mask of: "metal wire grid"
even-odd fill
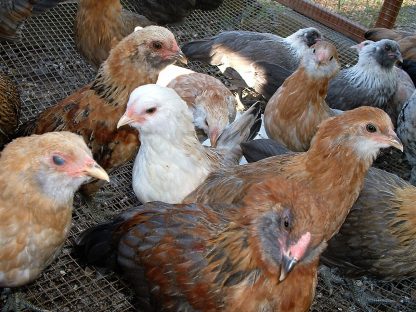
[[[29,20],[23,28],[21,41],[14,43],[0,43],[0,67],[11,75],[18,82],[24,104],[21,123],[35,116],[47,107],[54,104],[94,78],[94,71],[76,52],[73,37],[73,23],[76,10],[76,1],[69,1],[42,15]],[[69,237],[58,259],[32,284],[19,289],[27,299],[36,305],[54,311],[133,311],[131,290],[114,273],[104,272],[81,268],[70,254],[72,243],[81,231],[112,215],[134,205],[139,204],[133,193],[131,186],[131,163],[118,169],[111,177],[111,183],[102,190],[112,195],[100,204],[99,211],[92,211],[76,196],[71,232]],[[207,12],[196,11],[182,24],[171,25],[170,29],[174,32],[181,44],[192,39],[214,35],[221,31],[236,29],[271,32],[286,36],[300,28],[314,26],[320,29],[326,38],[334,42],[339,50],[342,66],[349,66],[355,62],[356,54],[348,48],[355,42],[295,12],[266,0],[226,0],[218,10]],[[355,282],[360,290],[377,298],[394,300],[394,304],[379,303],[371,306],[376,311],[416,311],[415,296],[415,280],[411,279],[390,283],[372,281],[364,278]],[[321,278],[316,293],[316,299],[311,311],[361,311],[351,299],[354,295],[342,282],[333,283],[332,294]],[[222,75],[217,68],[194,62],[189,67],[197,71],[214,75],[230,85],[228,79]],[[139,12],[140,10],[133,0],[123,2],[126,8]]]

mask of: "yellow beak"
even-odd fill
[[[117,130],[118,129],[123,126],[131,123],[132,122],[134,121],[129,117],[125,115],[123,115],[118,122],[117,126]]]
[[[108,183],[110,180],[110,179],[106,171],[100,166],[97,163],[93,162],[95,163],[91,166],[89,166],[84,170],[87,175],[92,177],[95,178],[107,181]]]

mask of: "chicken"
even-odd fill
[[[120,0],[103,0],[99,1],[93,0],[80,0],[77,13],[75,25],[75,40],[77,48],[81,55],[92,65],[97,68],[106,60],[112,47],[125,37],[134,31],[136,26],[145,27],[154,24],[143,16],[134,13],[127,10],[123,9]]]
[[[129,35],[112,49],[108,58],[101,66],[95,79],[92,83],[80,89],[54,106],[50,107],[39,115],[36,121],[30,121],[20,132],[41,134],[46,132],[68,130],[82,135],[87,144],[92,150],[94,158],[103,168],[109,172],[133,158],[139,146],[137,131],[129,126],[117,130],[117,122],[125,111],[129,95],[136,87],[144,84],[156,82],[159,71],[179,59],[182,59],[183,55],[177,44],[173,35],[169,30],[158,26],[148,26]],[[102,184],[96,182],[82,186],[83,195],[92,196]]]
[[[412,80],[414,85],[416,86],[416,61],[413,61],[404,59],[401,65],[401,67],[409,76]]]
[[[183,21],[183,19],[191,14],[193,10],[198,9],[206,11],[207,10],[215,10],[222,4],[223,0],[136,0],[141,11],[141,13],[151,20],[156,22],[159,24],[163,24],[179,22]]]
[[[193,73],[191,74],[181,75],[172,80],[166,87],[174,89],[183,100],[187,103],[188,107],[192,110],[194,123],[196,128],[201,130],[210,138],[211,146],[216,146],[217,140],[227,125],[235,119],[236,113],[237,100],[224,84],[216,78],[202,73]],[[201,141],[205,140],[207,136],[202,136]]]
[[[218,145],[216,149],[204,147],[197,139],[192,120],[192,116],[187,105],[174,90],[162,86],[149,84],[138,88],[131,93],[126,112],[119,121],[118,127],[129,124],[140,131],[141,146],[133,168],[133,189],[137,197],[142,203],[156,200],[171,203],[179,203],[205,179],[209,173],[222,166],[236,165],[241,156],[240,143],[248,139],[251,133],[250,129],[255,122],[260,111],[260,106],[258,102],[224,131],[218,141]]]
[[[304,151],[308,150],[312,138],[315,134],[317,128],[320,123],[331,116],[335,115],[326,103],[325,99],[328,87],[329,81],[339,70],[338,56],[336,48],[333,44],[325,41],[319,41],[310,48],[305,54],[299,67],[283,84],[269,100],[265,109],[264,115],[266,132],[268,137],[280,142],[293,151]]]
[[[0,73],[0,150],[11,140],[18,125],[20,115],[21,103],[20,96],[17,88],[15,84],[9,77],[2,73]]]
[[[205,62],[219,67],[222,72],[225,72],[227,68],[231,68],[237,71],[248,87],[254,88],[259,93],[263,95],[266,99],[270,98],[284,80],[296,69],[299,64],[304,52],[312,45],[323,37],[318,30],[314,28],[306,28],[299,30],[293,34],[285,38],[269,33],[261,33],[245,31],[229,31],[223,32],[211,38],[196,40],[185,44],[182,48],[186,56],[190,59]]]
[[[81,184],[93,178],[109,181],[107,173],[93,160],[91,152],[81,137],[69,132],[53,132],[45,134],[15,139],[5,147],[1,154],[0,163],[0,232],[0,287],[18,287],[29,283],[36,279],[41,273],[57,256],[68,234],[71,223],[72,206],[74,194]]]
[[[404,105],[398,119],[397,133],[404,145],[404,152],[408,161],[412,168],[411,171],[410,182],[414,185],[416,185],[416,91],[414,91],[412,95]]]
[[[166,87],[170,82],[179,76],[188,74],[195,73],[193,70],[175,65],[171,64],[173,65],[169,65],[160,72],[156,84]]]
[[[407,72],[401,68],[395,66],[394,69],[397,75],[397,81],[398,81],[396,89],[391,100],[393,109],[395,107],[393,119],[394,117],[393,123],[397,123],[397,118],[399,115],[404,104],[407,100],[412,94],[415,89],[415,86],[411,78]],[[374,42],[370,40],[366,40],[351,47],[355,49],[359,52],[366,46]]]
[[[121,268],[125,276],[134,286],[139,300],[137,308],[142,311],[308,311],[313,299],[317,282],[318,257],[333,234],[331,216],[338,211],[312,194],[303,185],[288,181],[280,177],[267,180],[250,188],[241,203],[234,205],[215,204],[211,205],[196,204],[182,205],[171,205],[160,202],[154,202],[130,210],[118,216],[115,220],[86,230],[77,240],[78,254],[89,263],[99,265],[115,265]]]
[[[370,275],[381,279],[390,280],[416,276],[416,255],[414,251],[416,247],[416,212],[414,208],[416,197],[416,188],[395,175],[373,167],[365,179],[364,187],[340,231],[329,241],[328,248],[321,259],[324,264],[338,267],[346,274],[352,276]]]
[[[377,155],[380,149],[392,146],[403,151],[403,147],[393,130],[392,122],[386,113],[379,109],[370,107],[361,107],[327,119],[321,123],[311,143],[310,149],[303,153],[296,153],[273,157],[254,163],[220,169],[210,174],[204,182],[194,191],[184,199],[183,203],[238,203],[251,185],[276,176],[282,176],[294,181],[305,183],[312,193],[320,195],[330,207],[337,207],[339,213],[334,219],[335,224],[341,224],[345,219],[351,207],[357,198],[361,189],[368,169]]]
[[[321,257],[321,261],[327,265],[339,268],[345,274],[352,276],[370,275],[377,278],[392,280],[416,276],[416,254],[413,252],[416,246],[415,232],[416,216],[414,205],[416,198],[416,188],[394,174],[372,167],[365,178],[363,188],[340,230],[328,243],[328,247]],[[290,151],[282,149],[280,144],[272,140],[256,140],[244,143],[242,147],[244,155],[248,161],[256,161],[272,156],[285,154]]]
[[[400,50],[403,57],[405,59],[416,61],[416,33],[412,33],[401,31],[383,28],[374,28],[368,30],[365,34],[365,38],[374,41],[378,41],[384,39],[389,39],[397,41],[400,47]]]
[[[397,117],[397,108],[393,106],[392,99],[397,87],[398,82],[397,73],[394,66],[395,63],[402,60],[398,45],[395,41],[384,39],[364,46],[359,53],[359,59],[356,65],[342,70],[335,78],[330,81],[328,92],[326,100],[330,107],[345,110],[351,109],[365,105],[373,106],[384,109],[391,117],[394,123],[396,123]]]
[[[50,8],[55,6],[65,0],[0,0],[0,40],[13,40],[17,39],[20,27],[25,20],[31,16],[39,14]]]

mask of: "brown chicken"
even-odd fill
[[[20,96],[17,88],[15,84],[9,77],[4,74],[0,73],[0,151],[6,143],[10,142],[18,125],[19,118],[20,114],[21,104]]]
[[[127,10],[123,9],[120,0],[80,0],[77,13],[75,25],[75,41],[78,50],[89,63],[97,68],[106,60],[112,47],[113,47],[126,36],[133,32],[136,26],[145,27],[154,24],[143,16],[134,13]]]
[[[288,181],[281,177],[276,177],[251,187],[239,205],[204,205],[200,204],[176,205],[154,202],[130,210],[120,215],[114,221],[86,230],[78,239],[77,251],[90,263],[100,265],[118,265],[134,286],[137,294],[140,298],[138,309],[142,311],[277,311],[308,311],[314,296],[317,278],[318,257],[333,234],[332,217],[339,209],[312,195],[304,185]]]
[[[393,130],[392,122],[388,115],[380,109],[368,107],[361,107],[330,118],[321,123],[311,143],[310,149],[306,152],[272,157],[258,162],[229,168],[223,168],[209,175],[205,181],[193,192],[185,198],[184,203],[196,202],[207,203],[238,203],[251,185],[275,176],[283,176],[291,180],[305,182],[312,192],[321,195],[329,206],[336,207],[338,213],[334,218],[334,227],[338,227],[345,219],[351,207],[357,198],[364,182],[365,175],[381,148],[393,146],[403,151],[403,147]]]
[[[69,132],[51,132],[40,136],[36,135],[16,139],[7,145],[1,154],[0,165],[0,287],[16,287],[29,283],[38,277],[41,273],[56,257],[67,236],[71,223],[72,206],[74,194],[81,184],[93,178],[109,181],[107,173],[93,160],[91,152],[81,137]]]
[[[14,40],[18,38],[18,32],[20,27],[25,20],[31,16],[39,14],[55,6],[65,0],[0,0],[0,39],[7,40]]]
[[[156,82],[158,74],[161,69],[183,57],[172,33],[163,27],[155,26],[148,26],[129,35],[112,49],[108,58],[101,66],[94,81],[40,114],[36,121],[27,123],[21,132],[41,134],[46,132],[68,130],[82,135],[87,144],[92,150],[94,158],[105,170],[110,171],[130,160],[136,155],[139,144],[138,134],[136,130],[130,127],[123,127],[117,130],[117,123],[125,111],[129,95],[135,88],[141,85]],[[91,195],[99,189],[101,183],[97,181],[83,186],[82,190],[85,195]]]
[[[174,89],[181,98],[186,102],[193,113],[193,119],[196,128],[201,130],[210,138],[211,146],[216,146],[219,137],[227,126],[235,119],[237,102],[230,90],[217,78],[201,73],[193,73],[178,76],[169,83],[167,87]],[[206,137],[202,136],[202,141]]]
[[[389,39],[397,41],[399,43],[400,49],[403,59],[411,60],[416,61],[416,33],[412,33],[395,30],[383,28],[374,28],[368,30],[365,34],[365,38],[370,40],[377,41],[384,39]]]
[[[333,44],[325,41],[317,41],[304,55],[300,66],[283,84],[269,100],[265,109],[264,116],[266,132],[269,138],[273,139],[283,144],[292,151],[305,151],[309,149],[310,142],[315,134],[318,125],[324,120],[335,114],[325,101],[327,93],[329,81],[339,70],[338,56],[336,48]]]

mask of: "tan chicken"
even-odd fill
[[[127,10],[123,9],[120,0],[80,0],[77,13],[75,25],[75,41],[78,50],[85,59],[92,65],[97,68],[106,60],[112,47],[113,47],[120,41],[134,31],[136,26],[144,27],[154,24],[143,16],[134,13]]]
[[[310,142],[315,134],[318,125],[324,120],[335,114],[325,101],[328,89],[329,81],[339,70],[338,56],[336,48],[333,44],[325,41],[318,41],[305,53],[299,67],[283,84],[269,100],[264,113],[265,127],[268,137],[281,143],[293,151],[305,151],[309,149]]]

